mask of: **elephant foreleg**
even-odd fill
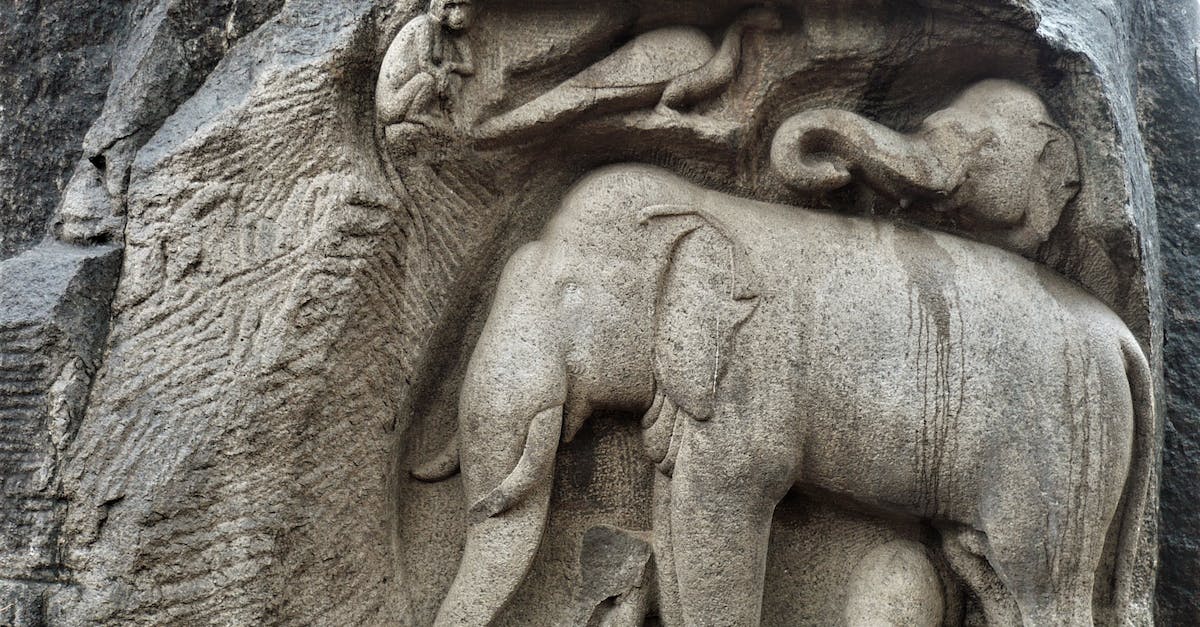
[[[721,434],[729,425],[719,425],[714,422],[691,424],[676,465],[672,481],[672,507],[670,539],[679,591],[684,625],[759,625],[771,518],[780,495],[766,487],[761,467],[748,450],[728,450],[741,447],[737,439],[724,439]]]
[[[653,545],[658,585],[658,611],[662,623],[668,627],[684,626],[680,604],[679,587],[676,575],[671,539],[671,478],[656,470],[654,480],[654,496]]]

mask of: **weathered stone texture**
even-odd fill
[[[798,1],[787,23],[804,41],[773,40],[781,57],[817,50],[803,65],[759,58],[764,40],[750,43],[751,65],[710,112],[752,124],[689,129],[684,122],[655,126],[641,113],[563,125],[554,143],[482,153],[469,143],[434,146],[425,160],[390,149],[373,118],[380,60],[395,34],[424,8],[415,0],[139,0],[135,2],[15,2],[0,8],[0,321],[0,625],[185,623],[422,624],[431,622],[462,558],[464,492],[459,479],[424,485],[407,474],[451,436],[462,375],[505,257],[535,235],[575,179],[600,164],[629,159],[661,164],[708,188],[794,204],[809,202],[760,169],[766,150],[732,150],[731,138],[747,132],[754,147],[782,120],[778,108],[837,106],[907,132],[976,79],[998,75],[1034,86],[1078,145],[1084,188],[1043,251],[1043,261],[1081,283],[1120,313],[1166,376],[1168,406],[1157,604],[1163,624],[1183,624],[1200,612],[1200,511],[1193,498],[1200,481],[1200,248],[1195,13],[1191,0],[1035,0],[1003,3]],[[584,2],[493,0],[476,46],[506,51],[480,61],[478,77],[464,88],[464,118],[485,120],[550,90],[628,42],[627,34],[692,20],[718,37],[744,2],[630,1],[595,10]],[[583,531],[594,525],[647,526],[654,474],[637,453],[639,430],[620,415],[599,420],[561,450],[548,537],[516,604],[501,618],[527,625],[573,601]],[[922,534],[798,495],[780,505],[774,524],[766,599],[777,617],[815,624],[838,609],[848,588],[881,575],[853,571],[865,555],[905,556]],[[107,198],[124,231],[84,240],[123,248],[38,245],[73,167],[92,187],[66,204]],[[1153,585],[1153,534],[1146,535],[1139,584]],[[813,604],[795,592],[823,586],[840,591]],[[945,85],[928,88],[930,68],[946,73]],[[1166,353],[1153,353],[1163,334],[1160,309],[1166,313]]]
[[[1156,618],[1161,625],[1182,625],[1194,622],[1200,614],[1200,510],[1196,498],[1200,485],[1200,123],[1200,59],[1197,48],[1200,35],[1197,3],[1144,3],[1136,30],[1140,44],[1137,67],[1142,123],[1155,186],[1158,228],[1161,237],[1164,311],[1164,367],[1167,397],[1159,534],[1160,548]]]
[[[111,77],[109,66],[113,50],[112,40],[123,28],[128,4],[104,0],[63,0],[39,2],[21,1],[0,3],[0,259],[29,248],[41,239],[71,171],[82,150],[82,139],[104,104]]]
[[[368,82],[370,50],[355,44],[370,3],[298,3],[290,4],[276,21],[249,36],[141,153],[131,178],[125,268],[115,304],[115,323],[105,372],[93,391],[93,412],[83,426],[67,472],[68,489],[77,499],[67,522],[80,550],[75,555],[83,597],[61,599],[65,615],[152,624],[169,620],[258,622],[270,617],[298,622],[371,623],[402,615],[404,599],[389,546],[387,469],[394,464],[392,442],[401,379],[398,326],[414,318],[403,311],[404,291],[396,283],[404,239],[369,136],[357,122],[369,105],[356,86]]]
[[[0,365],[0,499],[0,609],[0,619],[23,625],[45,622],[45,604],[51,594],[72,581],[71,573],[63,562],[61,530],[68,503],[61,489],[61,464],[84,412],[88,391],[101,359],[101,351],[108,327],[108,309],[121,257],[116,248],[76,248],[50,242],[0,264]]]

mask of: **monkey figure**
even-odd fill
[[[443,107],[461,86],[462,79],[474,74],[474,64],[466,32],[470,28],[475,10],[473,0],[431,0],[428,12],[413,19],[402,28],[387,51],[381,69],[376,90],[377,115],[381,125],[408,124],[436,129],[445,123]]]

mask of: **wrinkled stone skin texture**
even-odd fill
[[[430,621],[458,565],[460,489],[457,483],[410,486],[408,468],[445,440],[465,356],[480,329],[499,264],[520,241],[529,240],[572,179],[600,163],[562,154],[563,171],[508,171],[508,189],[486,183],[508,163],[450,156],[432,168],[406,166],[400,187],[380,159],[370,123],[378,65],[395,33],[423,9],[413,0],[13,0],[0,4],[0,278],[0,354],[0,390],[0,625],[215,623],[419,624]],[[1097,245],[1118,250],[1126,284],[1096,285],[1146,345],[1165,347],[1150,359],[1163,375],[1166,410],[1161,488],[1155,609],[1158,624],[1190,624],[1200,613],[1200,217],[1200,87],[1197,83],[1197,8],[1194,0],[1029,0],[1020,2],[948,2],[966,24],[999,24],[1034,33],[1070,61],[1034,58],[1038,71],[1076,75],[1101,105],[1075,116],[1086,124],[1112,124],[1122,142],[1091,148],[1114,161],[1126,179],[1106,189],[1124,192],[1134,239]],[[689,2],[614,1],[600,18],[579,18],[556,1],[555,23],[580,37],[546,38],[544,54],[578,54],[573,67],[553,67],[534,54],[520,61],[529,84],[503,96],[520,102],[588,67],[624,28],[668,25]],[[612,495],[603,486],[638,475],[622,455],[639,436],[600,423],[565,450],[550,525],[588,515],[570,509],[576,502],[611,511],[650,492],[633,479],[628,495]],[[44,243],[72,170],[89,167],[110,186],[113,213],[129,219],[123,237],[99,247]],[[554,544],[540,560],[509,623],[530,623],[551,602],[537,592],[571,574],[573,545]],[[843,528],[846,518],[787,502],[779,507],[775,531]],[[883,87],[864,96],[858,112],[911,128],[920,120],[895,111]],[[714,188],[729,178],[724,164],[684,163],[688,177]],[[890,19],[920,26],[925,3],[889,2]],[[806,572],[791,567],[798,579],[768,584],[767,596],[786,606]],[[772,569],[789,570],[789,536],[773,532]],[[655,149],[623,146],[619,158],[650,160]],[[645,526],[642,513],[616,522],[628,527]],[[835,546],[822,559],[844,561]],[[485,106],[509,104],[474,95]],[[655,142],[676,141],[668,128]],[[888,541],[894,530],[869,531]]]

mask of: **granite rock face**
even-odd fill
[[[1171,11],[1161,12],[1148,5],[1140,14],[1138,30],[1142,43],[1138,72],[1144,120],[1142,126],[1151,159],[1163,260],[1164,302],[1164,367],[1167,395],[1160,526],[1160,559],[1156,613],[1160,624],[1186,624],[1200,614],[1200,526],[1200,510],[1193,503],[1200,476],[1200,320],[1200,261],[1196,252],[1200,249],[1200,193],[1195,182],[1200,166],[1200,128],[1193,122],[1200,114],[1200,81],[1196,68],[1196,38],[1197,6],[1183,2]]]
[[[1200,510],[1194,503],[1200,430],[1197,228],[1195,7],[1187,0],[966,2],[625,0],[620,2],[293,0],[230,1],[147,0],[125,3],[19,3],[0,9],[0,95],[0,323],[0,624],[322,623],[343,624],[644,624],[863,624],[886,619],[912,624],[1121,624],[1178,623],[1200,612]],[[753,449],[733,445],[756,424],[729,408],[757,406],[764,422],[788,406],[805,421],[776,423]],[[683,234],[636,264],[624,252],[669,223]],[[989,459],[990,492],[949,469],[971,458]],[[818,376],[826,385],[787,387],[783,371]],[[867,407],[901,425],[893,445]],[[1030,524],[1015,545],[1002,537],[1021,520]],[[1029,403],[1054,410],[1036,417],[1015,411]],[[787,300],[817,282],[816,300]],[[665,268],[650,281],[630,282],[649,267]]]
[[[0,386],[4,400],[0,407],[0,421],[4,426],[3,444],[5,476],[0,496],[0,528],[4,541],[0,548],[0,580],[4,581],[0,594],[11,606],[8,615],[23,625],[46,622],[45,604],[49,596],[71,581],[70,571],[62,561],[60,531],[68,503],[62,494],[60,468],[85,409],[88,391],[99,365],[108,326],[108,310],[120,262],[119,250],[111,247],[81,249],[50,242],[0,264],[0,296],[5,306],[0,316]]]
[[[70,173],[82,151],[81,140],[103,106],[111,78],[110,64],[116,39],[127,21],[125,3],[95,1],[23,2],[5,3],[0,9],[0,111],[0,219],[0,259],[29,248],[42,239]]]

